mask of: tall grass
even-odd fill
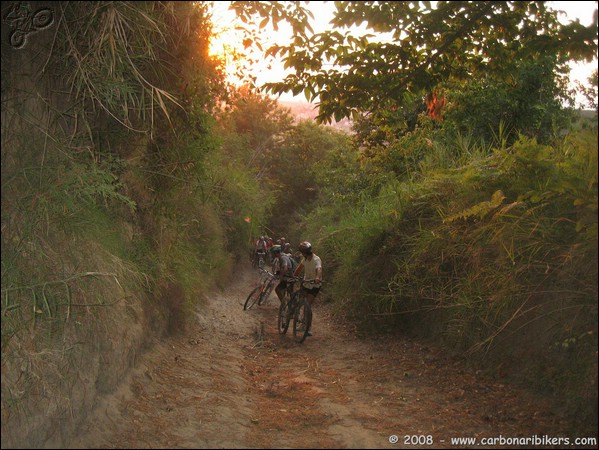
[[[135,131],[149,131],[155,128],[155,110],[160,110],[170,121],[169,104],[179,105],[176,98],[162,87],[164,83],[161,64],[157,64],[161,55],[160,48],[171,45],[168,41],[171,37],[168,28],[169,17],[175,16],[174,4],[167,2],[143,3],[137,4],[129,2],[105,3],[77,3],[63,2],[59,4],[61,18],[57,31],[57,47],[53,49],[54,57],[59,56],[65,68],[70,68],[67,79],[75,97],[94,108],[99,108],[128,129]]]
[[[521,137],[513,146],[480,151],[471,142],[460,152],[448,152],[438,149],[427,161],[429,170],[419,179],[388,183],[376,197],[365,198],[357,208],[348,209],[335,224],[321,226],[320,233],[325,261],[332,260],[335,268],[332,290],[338,303],[364,332],[403,332],[437,339],[448,347],[477,361],[495,375],[501,364],[501,373],[551,393],[562,400],[570,413],[583,417],[586,425],[593,420],[592,402],[596,400],[597,361],[596,356],[597,318],[597,136],[591,132],[568,137],[552,146],[544,146]]]

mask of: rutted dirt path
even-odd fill
[[[480,445],[451,444],[451,437],[496,437],[567,436],[568,424],[544,401],[500,383],[480,380],[460,363],[445,356],[441,351],[410,341],[369,342],[358,340],[345,329],[343,322],[332,315],[329,305],[321,302],[314,310],[314,335],[298,346],[289,336],[279,336],[276,327],[277,300],[274,293],[267,304],[245,312],[242,306],[258,275],[248,272],[239,277],[231,288],[209,297],[186,334],[159,343],[142,357],[133,373],[117,393],[103,400],[69,448],[484,448]],[[390,435],[397,435],[400,442],[390,443]],[[509,448],[514,446],[497,445],[486,448]]]

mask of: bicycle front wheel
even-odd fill
[[[295,310],[293,320],[293,332],[294,338],[297,343],[303,343],[307,336],[311,326],[312,318],[312,313],[311,308],[308,302],[304,298],[300,298],[299,302]]]
[[[271,293],[274,288],[274,280],[270,280],[266,286],[263,290],[260,296],[258,304],[261,305],[266,303]]]
[[[280,334],[285,334],[287,331],[290,323],[291,315],[291,305],[290,301],[286,301],[284,300],[281,304],[279,308],[278,319],[278,329]]]
[[[250,309],[259,301],[262,290],[262,286],[256,286],[251,292],[248,296],[245,302],[244,306],[244,310],[248,310]]]

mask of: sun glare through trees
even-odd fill
[[[270,23],[258,25],[244,24],[236,15],[234,11],[229,9],[231,2],[225,1],[212,3],[212,20],[215,27],[209,53],[221,61],[229,83],[236,86],[249,85],[259,88],[267,83],[280,82],[292,71],[285,68],[282,60],[264,56],[266,50],[273,45],[288,45],[292,35],[291,28],[287,23],[279,22],[279,30],[273,30]],[[591,23],[596,4],[593,0],[582,2],[548,2],[552,8],[561,11],[560,20],[564,23],[578,20],[584,25]],[[333,16],[334,2],[311,2],[306,5],[313,12],[314,18],[311,22],[316,33],[321,32],[331,27],[329,22]],[[589,77],[597,66],[596,59],[589,63],[571,63],[571,73],[572,87],[578,81],[586,85]],[[285,93],[280,96],[291,101],[294,97],[291,93]],[[357,29],[356,33],[361,33],[365,30]],[[577,102],[582,101],[577,97]]]
[[[291,35],[290,27],[283,23],[278,31],[274,31],[268,26],[258,30],[246,25],[236,17],[235,12],[228,9],[231,2],[215,2],[212,9],[214,32],[210,47],[210,54],[220,60],[227,75],[227,81],[232,84],[238,86],[251,84],[258,87],[267,82],[278,81],[285,76],[285,72],[280,61],[276,61],[272,58],[266,58],[263,53],[267,48],[275,44],[286,41]]]

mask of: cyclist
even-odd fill
[[[265,244],[265,257],[267,261],[268,265],[272,265],[272,255],[270,251],[273,245],[273,241],[271,237],[267,235],[264,236]]]
[[[254,260],[257,264],[257,262],[259,258],[259,254],[263,254],[265,258],[266,256],[267,248],[267,244],[266,240],[264,236],[261,236],[255,241],[254,246]]]
[[[293,276],[296,265],[290,256],[283,253],[280,245],[275,245],[270,249],[274,259],[273,264],[273,273],[279,277],[279,283],[275,288],[275,292],[281,303],[283,302],[284,293],[287,288],[287,284],[289,280],[289,277]]]
[[[307,241],[300,242],[298,249],[302,255],[301,261],[295,270],[293,275],[298,276],[304,271],[304,280],[309,280],[302,283],[301,289],[305,292],[308,303],[312,306],[313,303],[320,290],[322,279],[322,263],[321,258],[314,253],[312,247],[311,243]],[[312,336],[312,333],[308,331],[308,336]]]
[[[271,247],[269,254],[270,253],[272,261],[272,273],[276,275],[278,275],[280,271],[280,258],[277,257],[277,255],[280,251],[280,247],[277,243]]]

